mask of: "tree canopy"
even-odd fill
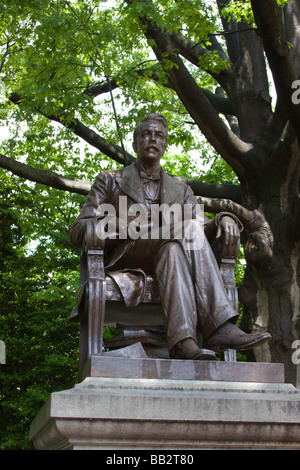
[[[50,185],[58,184],[61,189],[68,188],[85,194],[89,187],[79,180],[87,178],[92,180],[99,168],[104,155],[121,164],[133,161],[131,138],[134,124],[146,114],[159,109],[163,111],[170,124],[169,146],[180,146],[187,157],[192,149],[197,150],[197,160],[206,155],[208,147],[197,127],[175,92],[165,73],[165,67],[173,67],[165,52],[162,63],[156,58],[144,35],[144,28],[137,20],[145,8],[154,8],[150,2],[135,2],[134,6],[121,2],[116,2],[114,7],[108,8],[105,2],[56,2],[46,3],[23,2],[18,8],[8,2],[2,8],[4,18],[2,74],[7,99],[1,113],[12,122],[22,122],[18,132],[14,123],[13,137],[3,147],[0,165],[22,176]],[[167,16],[160,19],[175,29],[175,18],[180,18],[188,36],[194,37],[193,29],[197,29],[204,44],[209,43],[208,28],[216,31],[216,10],[204,2],[182,4],[182,2],[161,2],[161,8],[166,10]],[[206,96],[222,105],[227,99],[215,95],[213,90],[216,83],[212,75],[227,67],[227,62],[212,52],[198,57],[199,67],[193,67],[193,71]],[[78,154],[79,142],[75,135],[89,145],[85,160],[74,157]],[[44,172],[37,173],[37,169],[50,170],[75,181],[67,181]],[[91,146],[97,153],[96,161],[91,159]],[[63,138],[68,141],[68,146],[58,147]],[[29,166],[24,168],[4,156]],[[64,128],[49,125],[54,122],[60,122]],[[209,75],[201,68],[211,69]]]

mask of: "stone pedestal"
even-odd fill
[[[237,365],[230,381],[230,371],[224,362],[218,366],[204,361],[200,368],[200,361],[178,361],[184,363],[197,362],[198,371],[202,368],[205,378],[196,380],[186,378],[153,378],[145,377],[133,378],[100,376],[99,369],[96,377],[87,377],[72,389],[53,393],[31,425],[30,437],[36,449],[58,449],[137,450],[182,450],[186,452],[196,449],[300,449],[300,391],[290,384],[284,384],[280,377],[278,382],[247,381],[247,377],[237,380],[237,367],[243,375],[243,365]],[[214,378],[208,378],[208,370],[214,370]],[[224,378],[218,381],[217,367]],[[119,371],[114,375],[122,375]],[[141,361],[138,366],[140,373]]]

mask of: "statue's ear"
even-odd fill
[[[136,154],[137,152],[137,145],[135,141],[133,141],[132,144],[133,149]]]

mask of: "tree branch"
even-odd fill
[[[285,30],[286,38],[289,43],[293,45],[292,49],[290,50],[290,54],[292,59],[298,76],[300,75],[300,57],[299,53],[300,47],[300,33],[299,28],[300,8],[300,4],[298,0],[288,2],[284,7],[284,18]]]
[[[37,169],[8,157],[0,153],[0,167],[5,169],[22,178],[38,183],[58,189],[85,195],[89,192],[91,185],[90,181],[84,181],[77,179],[73,179],[62,176],[52,171]]]
[[[204,55],[212,54],[212,50],[218,53],[220,59],[229,63],[228,58],[222,49],[218,47],[219,45],[215,37],[211,37],[212,46],[209,50],[199,45],[188,39],[183,38],[182,36],[177,33],[173,33],[170,38],[182,56],[197,67],[199,68],[199,62],[200,58],[206,56]],[[206,72],[212,76],[222,87],[226,92],[230,89],[229,83],[230,85],[231,75],[230,68],[217,73],[207,69]],[[213,45],[215,48],[214,50]]]
[[[230,115],[234,115],[235,111],[232,102],[227,98],[214,93],[213,92],[202,87],[200,88],[203,92],[216,111],[218,113]],[[147,79],[155,82],[161,84],[161,80],[157,72],[154,67],[149,67],[151,68],[137,69],[132,72],[140,77],[144,77],[146,75]],[[101,94],[109,92],[109,85],[108,80],[100,84],[96,84],[86,89],[83,93],[84,94],[95,97]],[[110,81],[113,90],[118,87],[117,82],[115,78],[111,78]],[[163,83],[162,86],[173,90],[172,84],[168,81],[167,83]],[[148,74],[147,74],[151,69],[152,74],[150,77]]]
[[[196,196],[211,198],[224,199],[229,199],[237,203],[240,203],[242,198],[242,192],[240,186],[232,184],[221,184],[205,183],[200,180],[195,180],[188,178],[174,176],[174,178],[190,186]]]
[[[36,111],[47,118],[63,125],[67,128],[73,130],[75,134],[83,139],[88,143],[109,157],[125,166],[134,161],[135,161],[135,157],[127,152],[123,153],[119,146],[113,143],[107,143],[104,138],[91,129],[86,126],[76,118],[70,119],[67,114],[59,109],[58,108],[56,114],[46,114],[36,107]],[[17,93],[12,93],[9,98],[14,104],[20,104],[22,101],[22,97]]]
[[[197,66],[199,65],[199,58],[211,53],[211,51],[204,47],[196,43],[189,39],[184,38],[184,37],[177,33],[171,33],[170,38],[173,42],[178,48],[181,54],[186,58],[192,63]],[[220,59],[228,62],[228,58],[222,48],[218,48],[219,42],[215,45],[218,49],[212,49],[217,51]],[[212,71],[207,70],[209,74]]]
[[[288,238],[292,243],[297,244],[300,238],[300,203],[299,199],[293,212],[289,217],[289,219],[286,225],[286,227],[285,232]]]
[[[101,136],[91,129],[86,126],[82,123],[75,117],[71,122],[65,121],[64,117],[56,118],[58,117],[51,115],[53,116],[45,116],[62,124],[66,127],[73,130],[75,134],[83,139],[90,144],[115,161],[120,163],[126,166],[136,160],[133,156],[126,151],[124,156],[124,154],[120,147],[113,143],[108,143]]]
[[[230,19],[230,20],[222,14],[222,10],[228,5],[228,0],[217,0],[218,7],[223,27],[226,32],[225,39],[227,47],[229,57],[232,63],[236,63],[240,57],[239,42],[239,37],[237,33],[236,35],[237,29],[237,24],[236,20]]]
[[[95,84],[86,88],[87,89],[83,91],[84,96],[85,95],[96,97],[104,93],[109,93],[111,89],[112,90],[113,90],[119,87],[115,78],[112,78],[98,84]]]
[[[157,27],[153,25],[151,21],[143,17],[141,20],[146,27],[146,35],[147,39],[152,39],[156,44],[152,47],[158,59],[163,66],[168,59],[166,73],[167,73],[174,89],[189,113],[205,136],[208,140],[240,177],[244,175],[253,161],[247,153],[253,150],[253,146],[242,141],[233,133],[219,117],[194,79],[185,66],[181,59],[175,52],[175,48],[169,36]]]
[[[269,195],[274,195],[278,194],[279,205],[281,216],[286,216],[295,210],[295,205],[299,204],[299,155],[300,151],[299,146],[299,142],[296,136],[294,129],[289,120],[285,128],[280,137],[269,159],[268,166],[268,171],[265,177],[266,184],[268,188]],[[293,236],[298,230],[295,226],[295,229],[289,234]]]
[[[66,191],[80,194],[87,195],[91,187],[92,183],[91,181],[84,181],[77,179],[68,178],[48,170],[37,169],[8,157],[4,155],[0,154],[0,167],[5,169],[20,177],[34,182]],[[227,184],[210,184],[202,182],[198,180],[194,180],[183,177],[173,176],[177,180],[183,182],[189,185],[196,195],[202,195],[208,197],[231,198],[233,200],[238,202],[241,198],[241,192],[239,186]]]
[[[300,140],[300,107],[292,103],[292,92],[293,94],[292,83],[298,78],[291,57],[289,46],[286,40],[280,9],[277,4],[277,0],[251,0],[252,7],[256,22],[263,40],[265,50],[273,76],[274,82],[278,96],[281,96],[283,102],[286,108],[288,115],[297,135]]]

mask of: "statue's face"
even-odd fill
[[[145,162],[158,162],[165,152],[166,148],[166,144],[167,136],[166,130],[162,123],[158,121],[145,121],[142,125],[135,142],[133,144],[134,149],[137,154],[138,159],[141,163]]]

